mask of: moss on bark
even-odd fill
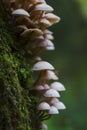
[[[39,130],[38,125],[37,123],[36,123],[39,117],[34,114],[35,111],[36,113],[36,107],[37,101],[35,97],[31,94],[30,87],[32,83],[32,73],[31,69],[32,63],[28,56],[28,53],[26,53],[26,47],[24,51],[23,47],[24,48],[19,40],[17,40],[16,36],[15,38],[12,31],[13,27],[11,27],[7,21],[7,15],[5,11],[2,3],[1,0],[0,1],[0,130]],[[37,128],[36,126],[37,124]]]

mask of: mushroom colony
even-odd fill
[[[57,81],[58,79],[58,77],[55,72],[55,68],[49,63],[45,61],[42,60],[41,56],[45,50],[53,50],[55,49],[54,45],[52,41],[54,39],[53,34],[48,28],[54,24],[60,21],[60,17],[59,17],[52,13],[53,9],[52,7],[47,4],[45,0],[3,0],[6,6],[6,10],[12,15],[12,19],[14,20],[15,25],[17,29],[17,34],[24,39],[25,39],[27,46],[32,53],[32,56],[35,62],[32,69],[34,71],[38,74],[33,85],[32,86],[32,91],[34,91],[36,92],[39,99],[37,107],[37,112],[38,110],[41,114],[42,112],[42,119],[41,121],[48,119],[51,115],[58,114],[59,112],[59,110],[65,109],[65,105],[59,100],[60,95],[59,92],[65,90],[64,86],[59,82]],[[47,125],[41,122],[41,129],[43,129],[47,130]]]

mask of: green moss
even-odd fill
[[[25,55],[26,55],[26,49],[24,50],[21,46],[21,42],[17,41],[13,35],[13,33],[7,28],[10,26],[7,22],[5,17],[4,19],[5,11],[3,14],[3,6],[0,0],[0,130],[39,130],[39,125],[37,125],[37,120],[39,123],[39,117],[35,115],[36,110],[37,100],[35,96],[33,96],[32,91],[31,93],[30,88],[33,82],[31,69],[32,65],[31,59],[27,59]],[[16,45],[19,43],[19,46]],[[27,55],[29,53],[28,51]]]

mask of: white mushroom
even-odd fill
[[[50,40],[53,40],[55,38],[51,35],[53,34],[45,34],[45,37]]]
[[[40,61],[35,64],[34,65],[32,69],[33,70],[37,71],[44,70],[54,70],[54,67],[49,63],[45,61]]]
[[[55,82],[50,85],[51,88],[56,90],[59,91],[65,91],[65,89],[64,85],[59,82]]]
[[[42,3],[43,4],[38,4],[35,6],[35,10],[37,10],[49,12],[53,11],[53,8],[50,6],[46,4]]]
[[[47,29],[44,31],[44,34],[53,34],[53,32]]]
[[[46,17],[50,22],[55,23],[59,22],[60,21],[60,17],[57,16],[52,13],[48,13],[43,16]]]
[[[35,85],[33,89],[36,90],[44,90],[44,87],[41,85],[36,85],[36,87]]]
[[[41,61],[42,60],[41,57],[38,56],[34,58],[36,61]]]
[[[58,103],[53,103],[53,107],[54,106],[59,110],[67,109],[66,108],[66,107],[63,103],[59,101]]]
[[[52,25],[50,21],[45,18],[43,18],[40,20],[40,24],[44,25],[42,26],[50,27]]]
[[[40,43],[35,46],[37,47],[54,47],[54,46],[53,42],[47,39],[43,40],[42,39]]]
[[[25,37],[29,37],[30,33],[31,34],[35,36],[39,36],[43,34],[41,30],[36,28],[34,29],[29,29],[25,30],[22,34],[21,32],[21,36]]]
[[[42,75],[42,78],[46,80],[58,80],[58,78],[54,72],[50,70],[48,70],[45,72],[46,73]]]
[[[49,85],[48,84],[44,84],[43,88],[44,86],[44,90],[46,90],[50,89]]]
[[[57,91],[53,89],[50,89],[46,91],[43,95],[46,97],[60,97],[60,95]]]
[[[12,14],[13,15],[20,15],[29,16],[27,17],[31,16],[29,14],[26,10],[22,9],[17,9],[13,11]]]
[[[38,0],[38,2],[41,2],[46,3],[45,0]]]
[[[55,50],[55,47],[53,46],[47,46],[46,49],[47,50],[51,51],[49,50]]]
[[[51,106],[49,112],[48,110],[48,114],[58,114],[59,112],[55,106]]]
[[[46,124],[42,123],[41,125],[41,129],[48,130],[48,128]]]
[[[45,102],[41,102],[38,106],[37,109],[40,110],[49,110],[50,109],[50,105],[49,104]]]
[[[58,98],[55,98],[55,97],[51,99],[49,103],[51,104],[58,103],[59,102]]]

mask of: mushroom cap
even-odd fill
[[[48,128],[46,124],[42,123],[41,125],[41,129],[48,130]]]
[[[59,110],[67,109],[66,108],[66,107],[63,103],[59,101],[58,103],[53,103],[53,107],[54,106]]]
[[[36,28],[34,29],[29,29],[25,30],[22,34],[21,32],[21,36],[25,37],[29,37],[30,34],[32,34],[36,36],[39,36],[43,34],[41,30]]]
[[[50,6],[44,3],[40,3],[42,4],[38,4],[35,6],[35,10],[37,10],[49,12],[53,11],[54,9]]]
[[[34,58],[36,61],[41,61],[42,60],[41,57],[38,56]]]
[[[49,110],[50,109],[50,105],[49,104],[45,102],[41,102],[38,106],[37,109],[40,110]]]
[[[55,23],[56,23],[60,21],[60,17],[57,16],[52,13],[49,13],[45,14],[45,16],[50,22]]]
[[[47,46],[46,49],[47,50],[51,51],[49,50],[55,50],[55,47],[53,46]]]
[[[46,97],[60,97],[60,95],[57,91],[53,89],[50,89],[46,91],[43,95]]]
[[[38,2],[41,2],[46,3],[45,0],[38,0]]]
[[[29,2],[33,3],[38,2],[40,1],[38,0],[29,0]]]
[[[43,40],[40,40],[42,41],[35,46],[37,47],[54,47],[54,46],[53,42],[47,39]]]
[[[50,80],[58,80],[58,78],[54,72],[50,70],[47,70],[44,75],[43,77],[42,75],[43,79]]]
[[[44,70],[54,70],[54,67],[49,63],[45,61],[40,61],[35,64],[34,65],[32,69],[33,70],[37,71]]]
[[[36,87],[35,85],[33,89],[38,90],[44,90],[44,86],[40,85],[36,85]]]
[[[56,90],[57,91],[65,91],[65,89],[64,85],[59,82],[55,82],[50,85],[51,88]]]
[[[51,99],[50,102],[51,104],[58,103],[59,102],[58,98],[55,98],[55,97]]]
[[[42,39],[40,43],[35,46],[37,47],[54,47],[54,46],[53,42],[47,39],[43,40]]]
[[[43,18],[40,20],[40,24],[46,27],[50,27],[52,25],[50,21],[45,18]]]
[[[48,84],[44,84],[43,88],[44,86],[44,90],[46,90],[50,89],[49,85]]]
[[[45,31],[44,29],[44,34],[53,34],[53,32],[47,29]]]
[[[52,34],[45,34],[45,37],[50,40],[53,40],[54,38]]]
[[[51,106],[49,112],[48,110],[48,114],[58,114],[59,113],[56,107],[55,106]]]
[[[29,16],[27,17],[31,16],[29,14],[26,10],[22,9],[17,9],[13,11],[12,14],[13,15],[20,15]]]

